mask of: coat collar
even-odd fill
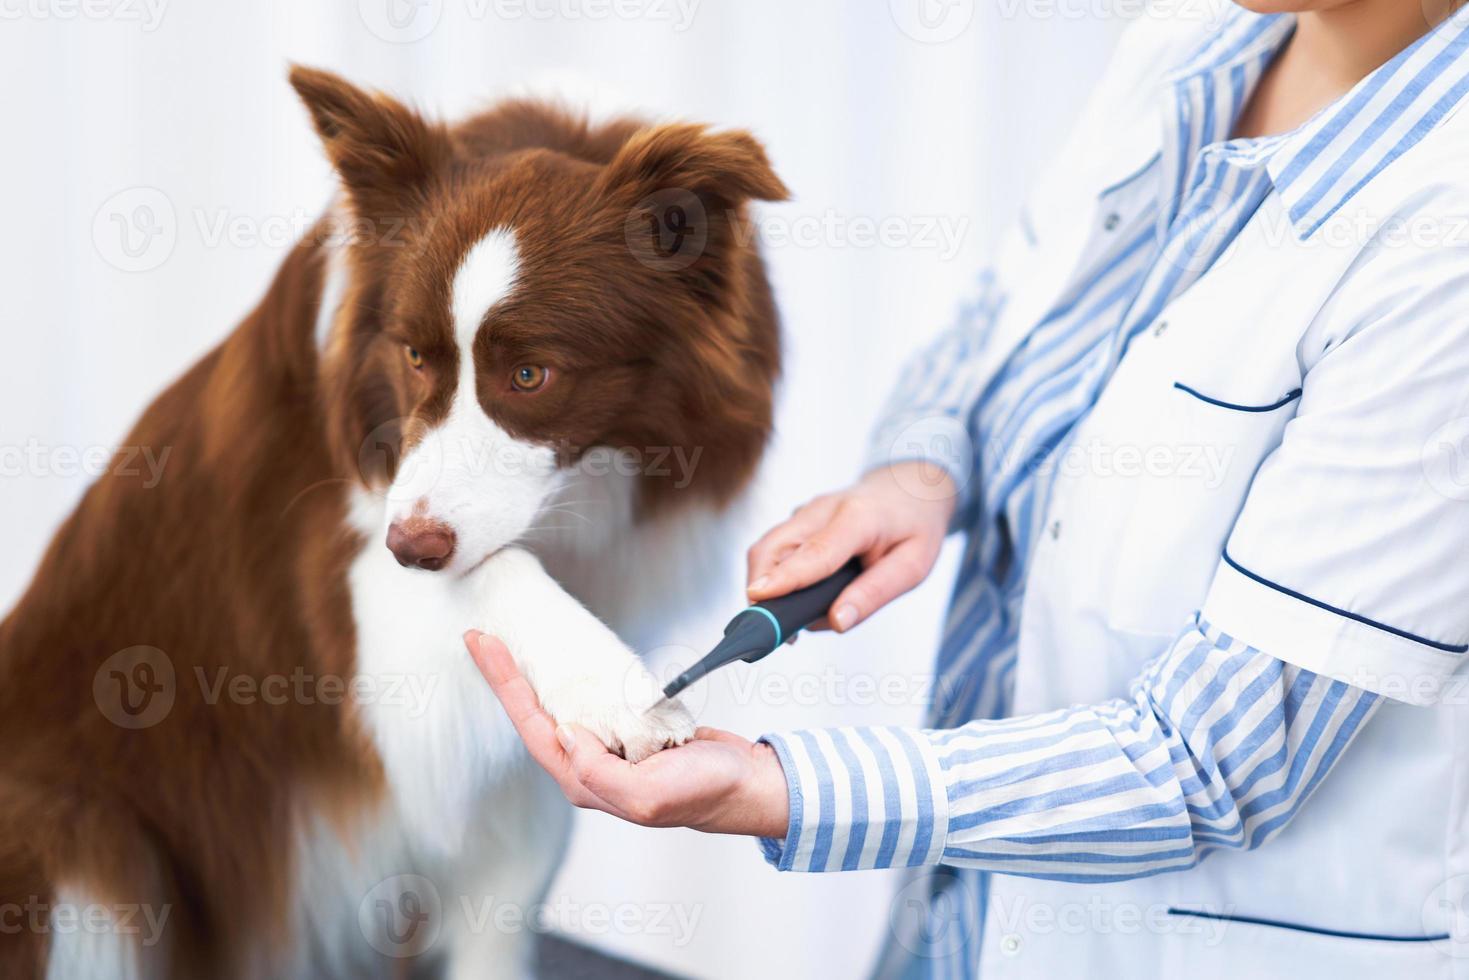
[[[1299,238],[1307,239],[1383,170],[1409,150],[1469,96],[1469,6],[1464,6],[1293,132],[1258,142],[1252,151],[1267,155],[1266,169]],[[1291,15],[1259,15],[1231,5],[1165,79],[1177,89],[1210,75],[1224,93],[1264,67],[1290,38],[1296,23]],[[1137,164],[1158,157],[1158,142],[1148,152],[1126,153],[1127,163],[1108,189],[1112,190],[1148,169]]]
[[[1270,142],[1267,170],[1299,237],[1308,238],[1380,172],[1415,145],[1469,95],[1469,7],[1464,6],[1296,130]],[[1226,74],[1273,55],[1284,46],[1294,29],[1294,18],[1287,15],[1258,15],[1236,7],[1226,14],[1218,28],[1199,44],[1171,76],[1176,84],[1205,73]]]

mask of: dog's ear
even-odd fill
[[[330,160],[361,212],[372,212],[401,193],[425,180],[450,150],[447,135],[441,126],[428,123],[416,112],[384,94],[366,92],[332,73],[297,65],[292,67],[288,78],[308,110]]]
[[[675,124],[643,129],[631,135],[606,166],[599,178],[599,189],[622,220],[625,241],[640,264],[659,273],[675,276],[689,288],[698,302],[725,308],[736,302],[743,275],[741,263],[753,234],[745,205],[751,200],[785,200],[789,193],[772,168],[761,144],[744,131],[712,133],[701,125]]]
[[[672,124],[644,129],[632,135],[608,164],[601,180],[606,189],[631,188],[645,194],[672,191],[694,192],[705,202],[735,207],[751,199],[775,201],[788,199],[789,191],[773,171],[762,145],[746,131],[709,132],[707,127],[690,124]]]

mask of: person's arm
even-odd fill
[[[1048,877],[1123,878],[1190,866],[1212,847],[1255,847],[1284,828],[1385,697],[1428,704],[1469,654],[1469,562],[1469,464],[1469,248],[1384,241],[1367,247],[1301,342],[1304,375],[1297,413],[1256,475],[1221,558],[1198,621],[1149,666],[1124,699],[1032,717],[976,722],[953,731],[843,729],[769,736],[790,783],[790,827],[783,841],[765,841],[766,856],[783,868],[818,870],[937,862]],[[1469,200],[1435,213],[1445,228],[1469,212]]]
[[[1136,681],[1131,698],[1046,714],[979,722],[944,732],[899,728],[854,728],[772,735],[756,744],[727,732],[701,727],[693,741],[634,765],[609,752],[589,731],[558,725],[541,708],[502,643],[481,634],[467,636],[468,647],[536,761],[555,778],[570,802],[649,827],[678,826],[759,837],[767,858],[781,870],[830,871],[946,863],[1039,877],[1098,880],[1126,878],[1189,867],[1213,847],[1254,847],[1280,832],[1380,703],[1372,693],[1292,667],[1201,624],[1187,632]]]
[[[903,728],[852,729],[771,736],[771,749],[717,732],[632,767],[579,736],[565,753],[529,704],[506,702],[534,755],[560,778],[572,799],[657,823],[766,837],[766,852],[785,867],[819,870],[946,861],[1027,874],[1127,877],[1189,866],[1212,847],[1255,847],[1281,830],[1340,758],[1382,698],[1429,704],[1469,654],[1469,561],[1469,464],[1469,248],[1386,241],[1365,251],[1300,344],[1305,374],[1296,414],[1252,483],[1197,621],[1150,665],[1126,698],[1039,716],[977,722],[946,733]],[[503,701],[515,683],[491,669],[495,645],[479,641],[476,656]],[[837,567],[849,557],[829,533],[817,556]],[[1443,223],[1469,212],[1468,200],[1436,214]],[[802,570],[817,578],[819,560]]]
[[[1184,632],[1134,683],[1130,697],[1043,714],[972,723],[947,731],[853,728],[770,735],[789,785],[789,826],[782,838],[761,841],[767,858],[781,870],[833,871],[942,863],[1035,877],[1074,880],[1122,879],[1190,867],[1212,848],[1255,848],[1283,829],[1376,709],[1379,697],[1361,689],[1298,669],[1200,623]]]

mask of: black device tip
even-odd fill
[[[724,637],[709,654],[694,664],[663,688],[664,698],[672,698],[713,670],[737,660],[753,662],[770,653],[775,647],[777,638],[768,619],[760,614],[750,615],[747,610],[730,623]]]

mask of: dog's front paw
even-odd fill
[[[681,745],[693,738],[695,726],[692,714],[676,699],[663,698],[650,674],[611,686],[594,679],[568,684],[542,697],[543,706],[560,723],[576,724],[589,730],[612,751],[636,764],[665,748]]]

